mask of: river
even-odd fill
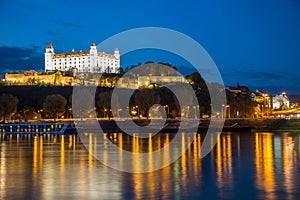
[[[124,172],[116,170],[104,165],[89,153],[77,135],[56,136],[47,134],[41,136],[23,135],[1,135],[0,142],[0,199],[111,199],[300,199],[300,133],[278,132],[250,132],[232,133],[224,132],[211,152],[205,158],[199,159],[203,138],[200,133],[195,136],[193,144],[186,150],[180,158],[170,165],[156,171],[141,174]],[[127,139],[124,135],[115,133],[109,136],[125,149],[138,148],[142,143]],[[157,148],[167,143],[172,138],[172,134],[164,134],[160,137],[152,138],[150,146],[147,142],[148,147]],[[104,152],[105,156],[109,156],[109,152]]]

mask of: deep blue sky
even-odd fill
[[[48,42],[52,43],[56,52],[71,51],[72,47],[76,50],[88,50],[91,42],[99,43],[107,38],[124,30],[140,27],[150,26],[170,28],[188,35],[200,43],[209,53],[219,68],[226,85],[234,85],[238,82],[242,85],[246,85],[253,89],[261,89],[275,94],[284,90],[291,94],[300,94],[300,0],[253,0],[249,1],[215,0],[155,1],[157,0],[147,1],[138,0],[130,1],[107,1],[43,0],[36,1],[30,0],[25,1],[21,0],[14,1],[0,0],[0,71],[14,71],[26,69],[44,70],[43,53]],[[123,67],[150,60],[159,61],[159,54],[154,58],[146,55],[123,57],[122,62]],[[187,65],[179,59],[166,58],[163,54],[161,61],[166,61],[179,67]],[[187,68],[184,73],[189,73]]]

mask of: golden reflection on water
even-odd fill
[[[268,199],[274,199],[275,197],[274,191],[275,189],[275,178],[274,169],[273,142],[273,134],[269,133],[256,133],[255,136],[255,146],[256,150],[255,153],[256,175],[256,186],[260,189],[266,191]]]
[[[38,148],[38,137],[36,136],[34,137],[33,152],[33,175],[35,176],[37,172],[38,164],[37,160]]]
[[[294,187],[295,183],[293,177],[295,173],[299,163],[297,161],[297,153],[295,149],[295,142],[293,138],[293,137],[287,135],[282,141],[283,166],[284,180],[284,187],[288,194],[292,193],[295,189]]]
[[[65,139],[64,141],[65,137],[63,136],[61,136],[60,145],[60,164],[61,174],[64,174],[65,166],[64,168],[65,160]]]
[[[5,155],[6,149],[6,145],[4,144],[5,145],[1,145],[0,158],[0,199],[5,199],[6,195],[6,177],[7,176],[3,175],[7,173],[6,166],[6,161],[7,163]],[[4,138],[4,133],[3,136]],[[0,136],[2,136],[1,134]]]
[[[49,134],[42,136],[24,136],[16,135],[14,144],[12,135],[8,136],[8,143],[1,143],[0,161],[0,199],[5,199],[9,180],[3,174],[9,173],[8,162],[5,154],[16,145],[18,152],[18,167],[14,170],[20,170],[21,174],[26,172],[23,168],[28,161],[23,155],[24,141],[28,142],[32,141],[32,177],[34,188],[42,187],[47,193],[55,196],[55,187],[65,190],[70,183],[79,193],[79,197],[84,199],[89,189],[87,184],[95,184],[96,177],[101,176],[102,181],[109,180],[110,169],[101,164],[101,174],[94,174],[94,170],[100,170],[96,166],[97,162],[93,155],[97,154],[98,147],[103,148],[103,157],[105,163],[110,156],[107,147],[111,141],[118,147],[119,163],[123,164],[128,161],[123,157],[124,149],[131,151],[137,155],[142,152],[148,152],[149,170],[154,168],[153,152],[161,148],[166,148],[162,155],[163,162],[169,163],[170,159],[169,145],[172,140],[172,134],[150,135],[147,139],[142,139],[135,135],[131,137],[118,133],[104,135],[104,142],[99,146],[96,135],[87,134],[89,154],[85,151],[79,151],[79,137],[74,135],[64,136],[54,136]],[[269,199],[276,199],[276,191],[281,188],[289,195],[297,190],[297,181],[294,176],[298,171],[300,148],[299,144],[300,136],[287,134],[274,135],[273,133],[255,133],[247,138],[239,134],[222,134],[211,154],[213,161],[209,164],[211,169],[215,169],[215,183],[221,195],[223,188],[234,190],[238,185],[233,167],[238,168],[243,152],[241,148],[242,141],[250,146],[249,152],[254,160],[252,169],[256,173],[253,183],[259,191],[263,191],[262,197]],[[202,161],[199,157],[201,150],[202,134],[195,134],[192,138],[182,133],[177,151],[183,154],[181,158],[171,165],[154,172],[143,174],[126,174],[121,181],[115,183],[114,187],[120,190],[131,181],[135,199],[142,199],[146,193],[150,197],[154,197],[158,193],[162,194],[162,199],[184,194],[188,194],[188,189],[190,182],[199,187],[205,184],[202,176],[212,176],[202,171]],[[69,171],[75,164],[78,168],[72,176],[78,177],[75,184],[66,179],[70,175]],[[140,171],[142,164],[139,159],[132,159],[131,164],[134,170]],[[56,157],[48,156],[50,151],[59,152],[59,157],[56,163],[52,162]],[[18,177],[17,183],[26,184],[25,174],[23,179]],[[192,145],[186,150],[187,144],[193,139]],[[48,181],[39,182],[44,176]],[[1,142],[4,140],[4,136],[0,135]],[[111,186],[102,187],[108,190]],[[59,177],[56,182],[57,172]],[[281,178],[276,177],[278,173]]]
[[[225,135],[219,139],[216,145],[216,158],[217,176],[217,180],[216,182],[218,187],[221,188],[225,187],[225,186],[230,188],[233,187],[233,182],[232,163],[232,136],[230,135]]]
[[[105,132],[103,135],[103,144],[104,142],[103,147],[103,160],[104,164],[107,164],[107,153],[108,155],[107,150],[107,146],[108,142],[107,139],[107,135]]]
[[[194,174],[201,174],[202,172],[202,166],[201,161],[199,155],[200,157],[201,149],[201,139],[200,134],[195,134],[194,138],[193,147],[194,154],[193,157],[193,162],[194,168],[193,166]],[[194,176],[194,182],[198,185],[200,185],[201,180],[200,180],[199,176]]]
[[[123,156],[123,142],[119,142],[122,141],[123,141],[123,135],[124,134],[120,133],[118,135],[118,140],[119,154],[120,155],[119,158],[120,158],[119,163],[121,168],[123,168],[123,161],[124,163]],[[95,136],[95,140],[96,142],[96,138]]]
[[[68,148],[71,149],[73,145],[73,139],[72,135],[69,135],[69,141]]]
[[[93,167],[93,153],[96,153],[94,152],[93,151],[93,135],[91,132],[89,135],[89,139],[88,154],[88,161],[89,171],[91,171]],[[94,146],[96,146],[95,144]]]
[[[44,147],[43,140],[44,140],[43,136],[40,136],[40,142],[39,146],[40,148],[39,150],[40,156],[39,155],[40,160],[39,162],[40,164],[41,167],[43,163],[43,145]]]
[[[163,159],[165,163],[169,163],[170,161],[170,152],[169,152],[170,150],[169,145],[170,141],[169,134],[166,134],[166,136],[165,141],[163,147],[164,145],[165,150],[163,155]]]
[[[170,141],[169,134],[166,134],[165,143],[164,141],[164,146],[165,150],[163,155],[163,159],[165,162],[169,162],[170,158],[169,156],[170,154],[170,150],[169,145]],[[165,179],[170,179],[171,174],[170,176],[171,170],[170,172],[170,167],[165,167],[161,170],[162,176],[163,177],[165,177]],[[170,189],[170,185],[166,184],[162,184],[162,194],[163,194],[167,195],[164,197],[167,199],[169,198],[167,194],[169,193]],[[151,194],[155,194],[155,183],[151,183],[151,189],[152,187]],[[150,174],[149,175],[150,177]]]
[[[150,132],[148,139],[148,162],[150,166],[149,167],[149,168],[152,172],[153,168],[153,164],[152,166],[153,163],[151,162],[153,159],[153,153],[152,155],[153,149],[152,135]]]

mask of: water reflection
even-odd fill
[[[178,151],[183,153],[180,159],[171,165],[154,172],[142,174],[131,174],[113,170],[98,162],[93,156],[102,148],[104,160],[111,156],[107,149],[107,145],[116,145],[119,149],[118,153],[120,158],[117,162],[124,164],[129,161],[122,156],[125,150],[137,153],[148,152],[149,168],[153,170],[155,161],[151,153],[163,147],[167,148],[174,135],[166,133],[158,135],[149,134],[148,139],[142,139],[135,135],[133,137],[119,133],[109,134],[104,134],[103,144],[99,144],[95,135],[87,133],[88,145],[88,152],[80,142],[80,138],[76,135],[58,136],[46,134],[40,136],[24,135],[0,135],[0,199],[47,199],[62,198],[85,199],[143,199],[147,198],[154,199],[195,198],[208,198],[205,191],[210,190],[209,198],[233,198],[244,190],[247,198],[279,199],[286,198],[295,198],[299,193],[299,156],[300,152],[299,139],[299,134],[283,133],[223,133],[210,155],[203,159],[199,158],[204,134],[196,134],[192,137],[181,135]],[[139,160],[132,160],[131,166],[138,170],[142,165]],[[165,163],[171,159],[168,151],[164,151],[162,157]],[[193,139],[194,143],[186,150],[186,145]]]
[[[274,199],[275,197],[274,191],[275,189],[275,176],[274,169],[273,140],[273,135],[270,133],[256,133],[255,136],[255,145],[256,149],[255,154],[256,162],[255,160],[256,166],[256,184],[259,189],[267,192],[267,195],[268,199]]]
[[[297,158],[297,152],[295,148],[295,144],[296,142],[294,138],[290,136],[286,136],[286,137],[282,139],[282,143],[283,149],[282,147],[283,161],[283,168],[284,180],[284,184],[285,190],[289,193],[291,193],[298,189],[294,187],[296,183],[293,176],[294,176],[295,173],[297,173],[297,168],[299,164],[299,160]]]
[[[232,146],[231,139],[232,141],[231,135],[226,135],[222,137],[221,137],[219,141],[217,143],[216,156],[217,176],[217,186],[220,188],[227,187],[232,188],[233,184],[232,162]]]
[[[0,155],[1,153],[0,160],[0,199],[4,199],[6,196],[6,185],[7,183],[5,174],[7,174],[6,166],[6,162],[7,163],[5,154],[6,152],[6,144],[2,144],[1,147]],[[3,135],[0,135],[1,137],[0,137],[2,141],[2,136]]]

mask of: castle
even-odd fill
[[[51,43],[49,43],[46,49],[45,56],[45,72],[58,71],[56,70],[63,71],[70,71],[75,69],[77,73],[78,72],[105,73],[119,73],[120,67],[120,56],[119,51],[116,47],[114,54],[109,54],[102,52],[98,52],[95,43],[92,43],[89,51],[84,52],[80,51],[75,53],[73,49],[72,52],[68,53],[55,54],[54,49]]]

